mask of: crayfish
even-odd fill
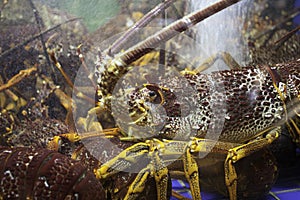
[[[202,73],[202,66],[194,70],[179,71],[171,66],[149,64],[145,67],[137,66],[138,59],[153,52],[157,47],[214,14],[240,1],[238,0],[221,0],[205,9],[193,12],[172,23],[139,43],[124,50],[128,42],[135,37],[139,29],[144,27],[176,1],[166,0],[149,12],[105,50],[97,53],[93,75],[96,79],[95,89],[96,93],[95,108],[88,108],[88,114],[84,119],[74,115],[76,122],[68,124],[72,129],[65,128],[61,121],[51,120],[40,110],[44,110],[43,101],[35,100],[35,119],[33,123],[27,121],[26,127],[15,125],[11,116],[4,117],[0,114],[1,126],[1,145],[14,146],[13,148],[1,147],[0,161],[5,161],[0,176],[4,190],[0,191],[0,198],[20,197],[39,198],[42,194],[49,198],[59,194],[62,199],[92,198],[125,199],[153,198],[150,194],[154,192],[154,197],[161,200],[171,198],[171,177],[186,179],[190,185],[193,199],[201,199],[200,189],[213,188],[233,200],[240,198],[251,198],[263,195],[269,191],[276,179],[277,171],[276,160],[268,148],[280,136],[283,126],[287,127],[293,141],[299,145],[300,74],[299,45],[292,46],[289,58],[282,63],[262,63],[259,56],[253,55],[253,66],[215,72],[208,74]],[[67,76],[53,51],[48,51],[49,56],[64,77],[77,98],[81,101],[91,101],[90,97],[86,96]],[[47,86],[44,90],[58,91],[49,74],[40,74]],[[61,105],[67,110],[66,123],[71,122],[72,106],[64,102],[64,95],[58,96]],[[25,75],[20,74],[13,77],[23,79],[38,71],[36,66],[25,71]],[[9,83],[0,85],[1,91],[7,91],[19,82],[13,79]],[[43,128],[50,124],[58,124],[59,128],[49,131],[48,135],[44,134]],[[67,179],[66,192],[56,188]],[[37,114],[42,119],[42,128],[34,129],[41,119],[36,119]],[[24,145],[24,137],[28,145],[36,147],[15,147]],[[26,182],[31,188],[24,188],[20,182]],[[248,177],[251,173],[256,175],[250,182]],[[257,188],[252,188],[253,182],[259,182]],[[73,108],[75,113],[82,108],[78,106]],[[13,189],[9,184],[18,185],[17,190]],[[57,170],[62,176],[53,177]],[[16,174],[19,166],[22,174]],[[28,181],[33,175],[35,182]],[[269,169],[261,172],[259,167]],[[56,166],[58,160],[62,160],[60,165]],[[82,65],[85,66],[85,61],[81,59]],[[46,34],[37,34],[42,38]],[[43,148],[55,150],[61,154]],[[4,185],[5,180],[9,186]],[[34,137],[29,136],[34,132]]]

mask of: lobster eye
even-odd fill
[[[155,104],[163,104],[164,100],[164,95],[162,89],[163,89],[165,88],[160,88],[159,86],[152,84],[146,84],[144,85],[147,90],[148,88],[147,94],[151,102]]]
[[[155,104],[161,104],[162,102],[162,98],[163,100],[162,94],[159,90],[157,91],[152,91],[152,90],[148,92],[149,97],[150,101],[151,102]]]
[[[155,97],[156,96],[156,92],[154,91],[149,91],[149,93],[148,93],[150,97]]]

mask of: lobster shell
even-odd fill
[[[2,163],[0,166],[0,199],[86,199],[105,199],[106,194],[100,182],[96,178],[93,173],[89,172],[81,163],[57,152],[41,148],[17,147],[18,148],[0,147],[0,160]]]

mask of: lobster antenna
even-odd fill
[[[203,20],[224,9],[240,1],[241,0],[222,0],[202,10],[194,12],[171,24],[155,34],[149,37],[145,40],[132,47],[119,55],[119,59],[124,62],[124,64],[128,65],[151,51],[163,42],[165,42],[182,32],[188,29]]]
[[[0,58],[4,57],[5,56],[10,53],[11,53],[20,47],[24,46],[38,38],[42,35],[44,35],[51,31],[56,29],[61,26],[70,22],[75,21],[79,19],[82,19],[80,18],[73,18],[71,19],[59,24],[52,27],[33,36],[27,39],[21,43],[18,44],[12,48],[9,49],[5,51],[1,54],[0,53]]]
[[[42,32],[42,28],[44,27],[44,23],[41,17],[32,0],[28,0],[29,3],[33,11],[34,15],[37,25],[39,32]],[[45,54],[46,60],[51,69],[52,73],[53,75],[54,73],[54,69],[51,63],[48,55],[46,45],[45,47],[45,42],[44,35],[42,34],[39,36],[41,41],[44,54]],[[43,73],[48,75],[48,72],[42,69]]]
[[[148,24],[157,16],[167,8],[174,2],[177,0],[167,0],[159,4],[149,12],[146,14],[130,28],[117,40],[106,50],[108,55],[112,56],[121,51],[124,46],[125,43],[131,38],[132,38],[139,29],[140,28],[144,27]]]
[[[289,32],[281,38],[275,42],[275,50],[277,50],[288,40],[300,30],[300,26],[297,27],[291,31]]]

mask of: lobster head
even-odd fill
[[[167,115],[166,109],[164,107],[165,97],[167,90],[159,87],[156,85],[147,84],[143,84],[141,87],[131,88],[123,91],[122,95],[118,96],[112,100],[112,107],[113,115],[118,125],[124,133],[128,136],[140,137],[147,138],[152,137],[160,132],[159,131],[163,126],[165,122]]]

